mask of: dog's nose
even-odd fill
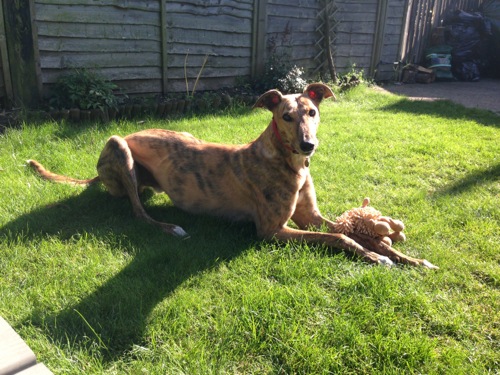
[[[305,141],[302,141],[300,144],[300,148],[303,152],[308,153],[313,151],[315,147],[315,145],[316,144]]]

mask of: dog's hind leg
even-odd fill
[[[139,198],[139,192],[141,181],[138,181],[138,166],[135,162],[127,143],[123,138],[116,136],[112,136],[106,144],[101,154],[97,165],[97,169],[100,180],[104,184],[111,195],[116,196],[128,196],[131,202],[134,213],[137,217],[151,224],[161,228],[165,232],[177,236],[184,237],[188,235],[181,227],[171,224],[159,222],[150,217],[146,212]]]
[[[274,234],[273,238],[283,241],[296,240],[303,241],[308,243],[323,244],[331,248],[341,249],[348,252],[356,254],[366,261],[371,263],[375,263],[390,266],[394,263],[386,256],[377,253],[365,248],[350,238],[342,234],[332,233],[313,232],[295,229],[285,226],[275,233]]]

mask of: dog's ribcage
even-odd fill
[[[296,172],[292,170],[280,159],[266,157],[258,140],[249,144],[236,146],[203,142],[186,133],[180,133],[164,130],[158,130],[147,133],[135,133],[125,138],[131,150],[135,161],[141,164],[153,175],[161,189],[167,194],[175,205],[189,212],[198,213],[206,213],[228,217],[234,220],[259,220],[255,215],[266,216],[266,211],[272,211],[272,216],[284,220],[290,218],[303,178],[297,179]]]

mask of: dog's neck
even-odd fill
[[[273,117],[271,125],[274,135],[280,144],[286,149],[294,154],[299,154],[297,150],[294,149],[291,145],[284,143],[278,128],[277,123]]]
[[[279,132],[275,132],[279,129],[274,130],[275,124],[273,126],[274,120],[272,120],[264,132],[252,143],[260,149],[260,153],[267,159],[277,161],[281,160],[285,162],[290,169],[295,173],[301,174],[301,170],[304,170],[308,168],[310,163],[310,158],[299,153],[290,146],[284,143]]]

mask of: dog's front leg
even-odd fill
[[[317,204],[315,189],[313,184],[312,177],[308,175],[302,188],[300,189],[298,198],[293,215],[292,214],[291,220],[301,229],[306,230],[312,227],[319,229],[325,226],[328,228],[329,232],[333,232],[333,222],[323,217],[321,214]]]
[[[359,234],[351,234],[348,236],[361,245],[374,251],[380,254],[384,255],[388,257],[393,261],[400,263],[408,264],[414,266],[422,266],[431,269],[436,269],[440,268],[431,263],[425,259],[414,258],[407,255],[393,248],[380,239],[375,239],[365,235]]]
[[[393,265],[393,263],[388,257],[369,250],[365,248],[350,238],[344,235],[336,233],[310,232],[310,231],[295,229],[285,226],[273,234],[273,238],[282,241],[295,240],[304,241],[308,243],[323,244],[331,248],[344,250],[356,254],[366,261],[379,264],[388,265]]]
[[[334,228],[334,223],[322,216],[317,205],[315,191],[311,176],[309,174],[303,187],[300,191],[299,196],[294,213],[291,219],[300,229],[305,230],[311,227],[319,229],[326,226],[331,235],[341,238],[338,243],[337,247],[347,250],[354,251],[366,259],[365,252],[375,253],[387,258],[388,262],[384,261],[385,264],[395,262],[407,264],[415,266],[423,266],[427,268],[434,269],[438,268],[426,260],[410,257],[400,252],[381,241],[362,235],[353,234],[348,237],[336,234]],[[361,253],[359,249],[360,248],[364,250]],[[346,237],[350,241],[345,241]],[[381,263],[379,260],[375,262]]]

